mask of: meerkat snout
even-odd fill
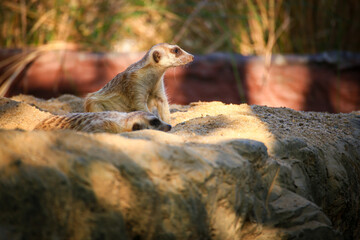
[[[166,123],[162,123],[159,127],[158,130],[166,132],[170,131],[172,128],[172,126],[171,125]]]
[[[150,127],[146,125],[138,123],[134,123],[132,129],[132,131],[136,131],[146,129],[153,129],[162,131],[167,132],[171,130],[172,128],[172,126],[168,124],[161,124],[160,126],[156,127]]]
[[[168,124],[164,125],[164,127],[160,130],[167,132],[171,130],[172,128],[172,126]]]
[[[134,131],[146,129],[150,129],[163,131],[167,132],[171,130],[172,126],[171,125],[164,122],[158,118],[154,115],[150,113],[146,113],[142,112],[141,114],[144,116],[142,120],[140,121],[135,121],[132,126],[132,131]]]

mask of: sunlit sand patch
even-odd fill
[[[230,139],[235,139],[240,138],[245,139],[249,139],[263,142],[267,147],[271,150],[276,139],[269,130],[267,124],[260,120],[249,105],[245,104],[237,105],[226,105],[220,102],[211,102],[209,103],[197,103],[190,105],[190,108],[185,112],[179,111],[172,114],[173,123],[175,126],[171,133],[178,135],[185,136],[188,141],[200,142],[216,144],[216,143]]]

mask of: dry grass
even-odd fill
[[[26,66],[46,50],[58,49],[62,46],[53,42],[74,43],[78,48],[94,51],[119,51],[124,52],[148,50],[151,45],[161,42],[176,43],[191,53],[210,53],[216,51],[234,52],[247,55],[254,54],[264,56],[267,69],[271,66],[271,54],[276,53],[313,53],[332,50],[360,51],[360,14],[360,1],[350,0],[345,4],[339,0],[316,1],[296,0],[292,1],[274,0],[245,0],[233,1],[229,0],[201,1],[190,0],[186,1],[152,0],[137,1],[121,0],[59,0],[55,1],[35,0],[28,1],[22,0],[13,1],[5,0],[0,2],[0,43],[2,47],[13,48],[31,48],[36,50],[28,51],[0,63],[0,69],[6,66],[6,71],[0,78],[0,96],[4,94],[15,79]],[[243,87],[238,85],[240,95]],[[264,81],[269,77],[265,74]]]
[[[5,95],[13,83],[19,75],[26,67],[26,66],[32,62],[42,54],[50,51],[57,50],[70,49],[74,49],[76,46],[62,42],[53,42],[53,43],[40,46],[32,50],[28,50],[15,55],[0,62],[0,68],[6,68],[2,75],[0,75],[0,97],[5,96]]]
[[[155,43],[162,42],[175,42],[192,52],[199,53],[206,53],[216,51],[225,51],[238,52],[244,54],[258,54],[265,55],[271,52],[312,53],[327,50],[341,50],[360,51],[359,43],[360,17],[357,13],[360,11],[360,2],[353,0],[344,4],[341,0],[315,1],[296,0],[292,1],[274,0],[242,0],[238,1],[222,0],[211,1],[205,0],[200,1],[190,0],[185,2],[179,1],[159,0],[155,1],[101,0],[94,1],[86,0],[64,0],[52,1],[36,0],[28,1],[22,0],[12,1],[6,0],[0,2],[0,10],[4,13],[0,17],[0,46],[20,48],[31,46],[39,46],[55,41],[75,42],[84,48],[96,51],[124,51],[145,50]]]

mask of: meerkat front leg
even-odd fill
[[[159,116],[164,122],[169,123],[170,123],[171,118],[170,117],[170,111],[168,102],[165,94],[162,96],[158,96],[156,100],[157,100],[157,107]]]
[[[165,91],[163,81],[154,93],[153,97],[154,99],[153,100],[154,104],[158,111],[158,114],[161,119],[162,120],[167,123],[170,123],[171,118],[170,117],[170,111],[168,102],[167,97]]]
[[[148,104],[147,104],[149,96],[147,95],[141,93],[143,92],[139,92],[137,95],[133,104],[136,110],[139,111],[151,112],[148,107]]]

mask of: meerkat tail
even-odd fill
[[[102,95],[98,95],[96,96],[92,93],[86,97],[84,104],[84,108],[86,112],[101,112],[105,111],[116,110],[115,108],[109,107],[108,106],[109,104],[110,106],[109,101],[106,96],[104,98]]]
[[[97,112],[104,111],[104,110],[98,102],[98,100],[92,96],[94,94],[90,93],[85,99],[84,106],[85,111],[88,112]]]

